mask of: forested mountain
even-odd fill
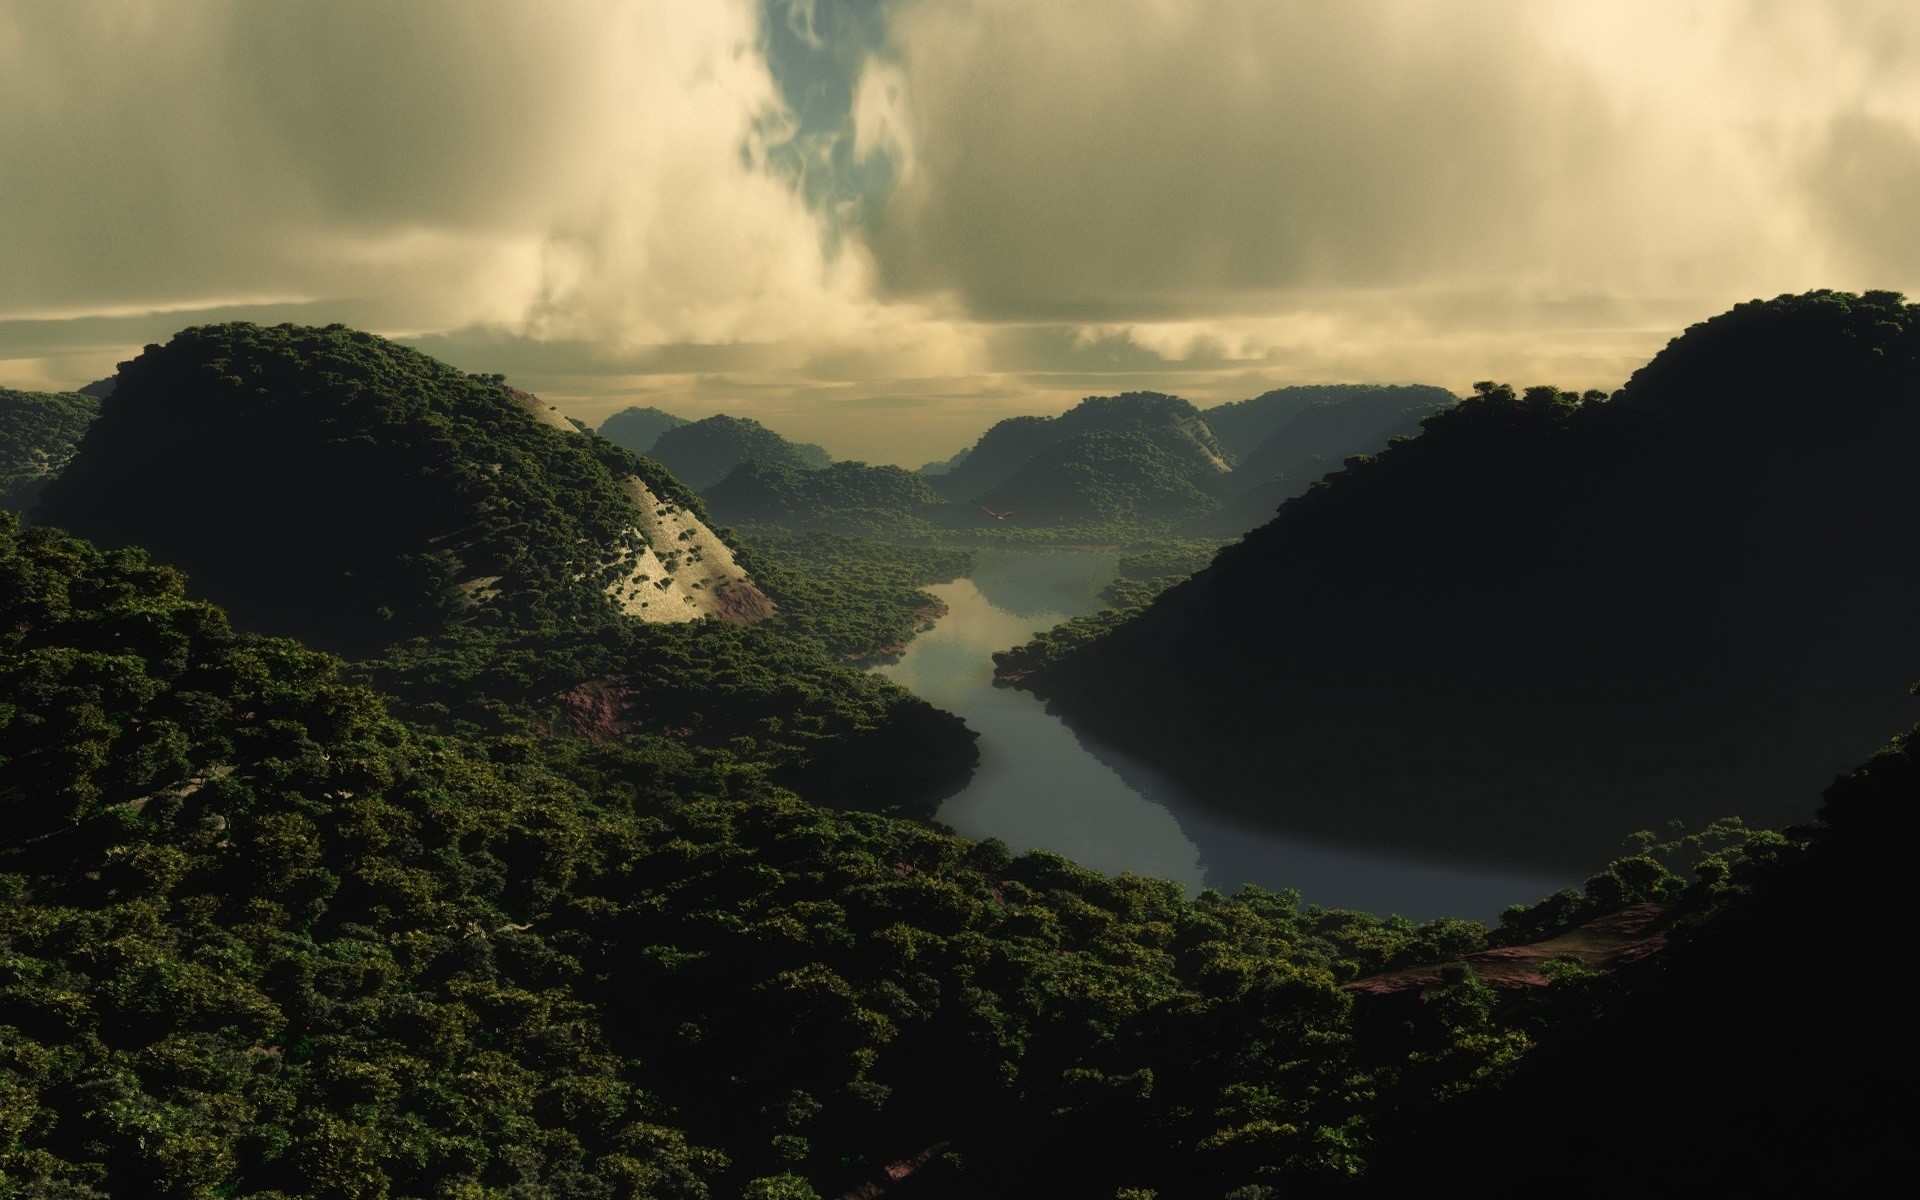
[[[1221,448],[1194,405],[1178,397],[1144,392],[1108,397],[1089,397],[1058,417],[1023,416],[1002,420],[987,431],[964,457],[952,462],[948,471],[929,477],[939,494],[956,501],[973,502],[996,493],[1042,453],[1077,436],[1100,433],[1137,435],[1154,443],[1179,466],[1180,473],[1196,486],[1207,487],[1228,470]]]
[[[1733,811],[1768,824],[1793,818],[1810,793],[1913,713],[1907,690],[1920,656],[1910,597],[1920,592],[1920,558],[1902,551],[1920,514],[1920,317],[1898,295],[1819,292],[1742,305],[1679,336],[1614,398],[1481,384],[1467,401],[1426,421],[1422,435],[1350,464],[1132,620],[1077,650],[1038,645],[1001,661],[1088,730],[1188,779],[1208,800],[1287,828],[1495,859],[1572,865],[1604,855],[1622,830]]]
[[[949,472],[969,457],[973,448],[969,446],[961,449],[947,459],[925,463],[917,470],[920,475],[941,475]]]
[[[927,521],[944,503],[921,476],[898,466],[843,462],[816,469],[749,460],[734,468],[722,481],[706,489],[703,497],[716,520],[729,525],[769,526],[796,532],[825,532],[879,536],[923,535],[933,530]]]
[[[701,492],[723,480],[734,468],[745,462],[765,462],[805,469],[825,467],[832,457],[820,446],[792,442],[754,420],[718,414],[701,420],[680,425],[661,433],[647,453],[690,487]]]
[[[1204,410],[1201,414],[1236,467],[1308,409],[1326,405],[1357,405],[1366,410],[1397,412],[1409,409],[1429,409],[1451,405],[1458,399],[1446,389],[1427,385],[1311,385],[1280,388],[1247,400],[1226,403]]]
[[[33,393],[0,388],[0,508],[24,512],[32,508],[44,487],[68,463],[87,428],[98,413],[98,399],[83,393]]]
[[[660,436],[669,430],[688,424],[687,420],[654,407],[633,406],[622,410],[606,418],[597,429],[600,435],[638,455],[647,455]]]
[[[1898,989],[1835,987],[1835,976],[1885,947],[1877,922],[1901,884],[1917,777],[1911,735],[1832,790],[1821,827],[1753,837],[1732,826],[1620,860],[1576,893],[1513,911],[1501,932],[1466,921],[1409,922],[1302,906],[1294,893],[1182,896],[1172,883],[1091,874],[1055,856],[960,840],[911,821],[822,810],[657,733],[598,748],[572,738],[423,734],[302,644],[239,634],[171,570],[0,516],[0,808],[0,1181],[23,1196],[231,1196],[820,1197],[910,1185],[918,1196],[1257,1197],[1422,1179],[1491,1127],[1518,1161],[1552,1166],[1576,1145],[1652,1144],[1584,1166],[1584,1176],[1647,1190],[1649,1162],[1715,1189],[1864,1187],[1905,1135],[1885,1097],[1903,1063]]]
[[[1292,407],[1288,419],[1237,462],[1228,486],[1232,494],[1217,510],[1195,517],[1187,527],[1196,533],[1233,537],[1269,521],[1282,501],[1298,496],[1352,455],[1378,453],[1394,438],[1418,434],[1423,418],[1458,402],[1450,393],[1428,388],[1353,387],[1311,390],[1340,393],[1341,398]],[[1419,397],[1420,403],[1408,404],[1410,393]]]
[[[1004,482],[986,490],[979,499],[993,510],[1016,510],[1024,524],[1072,524],[1084,522],[1172,522],[1210,509],[1218,502],[1195,483],[1212,484],[1219,474],[1209,461],[1196,457],[1189,443],[1141,432],[1101,431],[1075,435],[1039,451]]]
[[[40,517],[113,545],[137,544],[192,571],[198,584],[252,628],[294,633],[333,649],[361,651],[472,619],[516,624],[594,620],[612,604],[650,620],[679,620],[722,609],[751,620],[764,606],[725,546],[705,530],[695,497],[658,467],[596,437],[577,433],[551,409],[494,377],[471,377],[406,348],[354,330],[235,324],[189,329],[126,364],[73,462],[42,499]]]

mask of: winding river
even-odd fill
[[[873,668],[936,705],[958,714],[979,734],[980,764],[968,787],[943,805],[936,818],[967,837],[1001,839],[1015,851],[1052,850],[1095,870],[1175,878],[1192,894],[1206,886],[1230,893],[1247,883],[1273,890],[1296,887],[1309,904],[1398,914],[1416,920],[1452,915],[1492,921],[1507,904],[1533,901],[1576,880],[1540,875],[1489,871],[1315,841],[1245,824],[1191,802],[1172,782],[1128,759],[1122,751],[1081,738],[1028,692],[993,687],[991,652],[1027,641],[1034,632],[1100,608],[1098,592],[1115,574],[1116,555],[1095,553],[979,551],[973,577],[927,589],[948,605],[948,614],[911,642],[899,661]]]

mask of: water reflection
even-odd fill
[[[979,733],[980,765],[968,788],[942,805],[937,818],[967,837],[998,837],[1016,851],[1047,848],[1104,873],[1131,872],[1177,880],[1191,893],[1204,886],[1231,892],[1247,882],[1270,889],[1297,888],[1309,903],[1396,913],[1418,920],[1449,914],[1491,920],[1504,905],[1533,900],[1573,881],[1549,876],[1470,869],[1318,842],[1251,826],[1194,804],[1163,776],[1129,760],[1123,751],[1080,738],[1029,693],[992,687],[992,655],[1072,616],[1096,610],[1098,589],[1114,575],[1115,555],[1070,552],[982,552],[973,578],[930,588],[950,609],[933,630],[918,636],[898,662],[874,668],[938,706],[959,714]]]

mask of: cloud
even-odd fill
[[[872,139],[903,140],[915,166],[876,221],[871,239],[884,283],[897,295],[956,291],[971,312],[990,319],[1173,322],[1284,311],[1322,289],[1426,290],[1486,284],[1547,299],[1594,291],[1626,297],[1735,297],[1820,285],[1900,286],[1914,279],[1872,279],[1851,252],[1859,222],[1831,176],[1805,181],[1806,165],[1842,108],[1874,110],[1879,145],[1920,128],[1912,81],[1920,76],[1920,11],[1909,4],[1629,3],[1296,4],[1261,1],[926,0],[900,14],[891,31],[902,85],[867,117]],[[1872,156],[1857,153],[1838,175],[1865,173]],[[1876,229],[1895,218],[1878,206],[1861,215]]]
[[[1679,329],[1743,299],[1818,286],[1920,290],[1920,9],[1909,1],[1399,0],[550,0],[125,0],[0,6],[0,381],[73,387],[182,325],[220,319],[337,321],[404,336],[470,371],[504,370],[589,420],[636,401],[696,416],[732,410],[848,455],[909,463],[948,455],[999,416],[1062,410],[1082,396],[1149,387],[1215,403],[1291,382],[1401,380],[1461,387],[1480,377],[1612,388]]]
[[[861,254],[828,255],[820,221],[790,184],[762,167],[789,123],[763,53],[758,8],[744,0],[705,0],[698,4],[572,0],[538,6],[500,0],[351,0],[263,5],[232,0],[139,0],[118,5],[9,5],[0,16],[0,159],[9,165],[0,189],[0,315],[208,306],[250,297],[323,297],[353,311],[402,312],[401,331],[495,324],[542,336],[633,343],[862,335],[869,323],[892,319],[870,303]],[[810,4],[788,9],[801,29],[812,29]]]

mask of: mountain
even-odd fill
[[[951,500],[971,502],[998,496],[1024,468],[1051,448],[1087,434],[1127,434],[1156,444],[1190,485],[1208,491],[1227,473],[1227,462],[1199,410],[1180,397],[1151,392],[1128,392],[1122,396],[1089,396],[1058,417],[1011,417],[988,429],[967,456],[951,461],[948,471],[928,477],[935,490]],[[1063,451],[1094,466],[1109,453],[1084,447],[1079,451]],[[1088,507],[1101,507],[1090,496]]]
[[[1567,866],[1605,857],[1621,831],[1736,813],[1768,824],[1793,818],[1803,798],[1869,750],[1885,729],[1909,723],[1920,638],[1908,609],[1920,586],[1920,558],[1902,552],[1920,515],[1920,314],[1895,294],[1819,292],[1742,305],[1679,336],[1613,398],[1481,384],[1467,401],[1428,419],[1420,436],[1354,460],[1133,619],[1079,649],[1003,655],[1002,670],[1049,698],[1086,733],[1178,776],[1212,802],[1287,829],[1470,857]]]
[[[464,622],[577,622],[620,610],[650,621],[683,621],[710,614],[750,622],[768,608],[727,546],[705,526],[697,499],[659,467],[574,427],[547,405],[491,376],[468,376],[410,349],[350,329],[232,324],[189,329],[122,366],[117,383],[66,472],[44,494],[37,516],[111,545],[137,544],[193,572],[199,586],[253,628],[298,634],[331,648],[363,650]]]
[[[747,461],[734,468],[724,479],[706,490],[703,498],[716,520],[729,525],[768,526],[795,532],[829,532],[882,537],[929,533],[927,518],[945,503],[920,475],[897,466],[842,461],[816,470],[762,461]]]
[[[1226,403],[1206,410],[1201,414],[1238,470],[1242,461],[1304,411],[1317,406],[1354,403],[1395,412],[1411,408],[1429,409],[1454,403],[1458,398],[1444,388],[1425,385],[1306,385],[1277,389],[1250,399]]]
[[[1391,437],[1418,435],[1423,418],[1458,403],[1449,393],[1439,402],[1406,403],[1406,391],[1436,392],[1440,389],[1376,389],[1354,389],[1361,394],[1340,400],[1316,402],[1296,411],[1288,420],[1235,462],[1236,487],[1247,489],[1277,477],[1310,476],[1302,485],[1335,468],[1350,455],[1382,451]]]
[[[1011,478],[987,490],[981,498],[987,508],[1016,511],[1023,523],[1052,524],[1179,520],[1213,508],[1217,501],[1194,483],[1196,477],[1208,483],[1218,476],[1208,461],[1197,460],[1192,443],[1146,433],[1103,430],[1075,435],[1046,447],[1021,466]]]
[[[946,460],[933,461],[922,465],[918,470],[918,474],[930,476],[946,474],[966,460],[972,452],[972,446],[964,447]]]
[[[1353,455],[1380,452],[1393,438],[1417,435],[1425,417],[1458,401],[1448,393],[1443,403],[1406,406],[1406,393],[1440,392],[1436,389],[1384,388],[1351,388],[1344,399],[1315,402],[1293,409],[1291,417],[1240,460],[1228,485],[1234,493],[1215,511],[1200,515],[1187,524],[1192,533],[1233,537],[1269,521],[1281,503],[1306,491],[1312,484]]]
[[[608,417],[597,430],[600,435],[638,455],[647,455],[661,434],[667,431],[688,424],[687,420],[656,408],[635,406],[624,409]]]
[[[42,490],[70,461],[80,440],[99,411],[99,400],[85,393],[37,393],[0,389],[0,509],[24,511],[32,508]]]
[[[669,429],[660,435],[647,454],[696,491],[703,491],[725,478],[728,473],[743,462],[768,462],[803,468],[824,467],[832,457],[818,445],[794,443],[752,419],[718,414]]]

